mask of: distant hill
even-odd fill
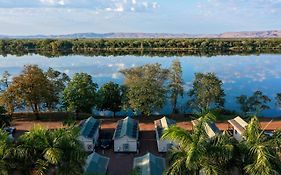
[[[102,33],[104,34],[98,33],[79,33],[60,35],[34,35],[22,36],[18,36],[0,35],[0,38],[17,38],[21,39],[26,38],[30,39],[33,38],[281,38],[281,30],[274,30],[270,31],[259,31],[237,32],[227,32],[219,34],[181,34],[159,33]]]
[[[275,30],[273,31],[264,31],[248,32],[229,32],[223,33],[218,36],[220,38],[281,38],[281,31]]]

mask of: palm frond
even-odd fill
[[[253,145],[257,143],[261,142],[261,135],[262,131],[257,117],[255,116],[253,117],[252,117],[249,123],[246,128],[244,135],[246,139],[247,144],[249,145]]]
[[[173,147],[168,153],[168,154],[167,158],[170,163],[170,165],[168,169],[166,170],[164,174],[168,175],[181,174],[185,174],[189,171],[188,170],[185,164],[186,160],[186,150],[185,152],[184,148],[178,147]]]
[[[60,149],[58,148],[47,148],[44,152],[44,158],[49,162],[52,164],[57,165],[61,160],[62,153]]]
[[[164,130],[163,134],[161,138],[162,139],[167,139],[179,144],[183,146],[187,146],[188,144],[192,142],[191,134],[186,130],[182,128],[176,126],[172,126]]]
[[[253,163],[248,165],[244,168],[248,174],[253,175],[255,174],[260,175],[268,175],[272,174],[272,169],[270,161],[272,159],[274,159],[274,156],[270,154],[268,148],[262,145],[254,145],[250,150],[250,155],[248,156],[252,156],[254,161]]]

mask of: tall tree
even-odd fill
[[[56,105],[60,104],[60,101],[63,94],[63,90],[65,89],[66,85],[70,80],[69,76],[66,74],[53,69],[54,68],[49,68],[45,73],[47,77],[50,82],[50,86],[49,88],[50,92],[50,96],[47,99],[46,103],[46,107],[50,110],[55,108],[56,106]]]
[[[110,81],[110,82],[103,85],[98,91],[99,100],[97,107],[101,110],[109,110],[113,111],[115,117],[116,112],[120,111],[122,107],[122,101],[124,94],[124,93],[121,86],[119,86],[119,84],[114,83]]]
[[[226,166],[230,161],[233,157],[233,150],[234,148],[228,135],[224,134],[220,134],[215,136],[211,138],[208,138],[205,128],[205,124],[211,121],[215,121],[215,116],[211,113],[204,113],[201,117],[198,123],[192,132],[190,132],[182,128],[175,126],[173,126],[164,131],[162,139],[168,139],[178,144],[178,146],[172,148],[168,154],[169,166],[166,172],[166,174],[172,175],[177,174],[200,174],[213,175],[223,174],[227,174]]]
[[[174,60],[176,61],[173,61],[172,65],[169,71],[169,85],[168,85],[171,97],[172,105],[172,113],[176,113],[177,111],[177,100],[179,96],[183,96],[184,89],[183,86],[184,83],[182,77],[182,69],[181,64],[179,60]]]
[[[0,104],[3,105],[9,114],[11,116],[16,108],[17,108],[21,109],[23,106],[22,100],[19,98],[17,98],[17,89],[16,89],[14,84],[11,84],[0,96]]]
[[[24,104],[32,109],[33,112],[36,113],[37,117],[40,110],[40,109],[45,102],[46,104],[46,98],[47,100],[50,95],[50,90],[47,88],[50,87],[50,82],[45,75],[42,69],[41,69],[36,65],[25,65],[24,69],[20,75],[14,77],[11,84],[7,87],[6,93],[6,95],[4,91],[4,97],[3,97],[5,102],[9,103],[10,104],[6,106],[12,107],[14,102],[18,104]],[[13,98],[14,96],[14,99],[10,99]]]
[[[64,90],[64,97],[65,106],[66,104],[68,110],[71,111],[75,110],[81,112],[91,112],[92,107],[94,107],[97,103],[97,89],[98,85],[92,81],[92,76],[88,74],[84,73],[76,73],[70,81],[67,86]]]
[[[237,97],[237,102],[239,103],[241,111],[243,112],[243,115],[248,116],[248,112],[251,116],[252,114],[257,115],[262,112],[262,111],[271,108],[266,104],[272,100],[267,96],[265,95],[260,91],[255,91],[252,96],[240,95],[242,96]]]
[[[195,79],[193,82],[192,88],[189,92],[188,94],[190,98],[188,102],[189,107],[200,112],[209,111],[209,110],[214,108],[223,107],[224,105],[224,98],[225,94],[223,89],[222,86],[222,81],[213,73],[205,73],[207,74],[201,73],[196,73],[195,75]]]
[[[128,104],[130,108],[137,112],[138,111],[145,115],[150,116],[153,112],[162,108],[165,102],[167,89],[164,84],[167,79],[168,71],[167,69],[162,69],[160,64],[148,64],[146,65],[132,68],[121,71],[125,77],[125,86],[127,86],[127,96]]]

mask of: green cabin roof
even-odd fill
[[[93,117],[89,117],[84,123],[80,131],[80,135],[86,138],[88,138],[92,139],[95,135],[95,134],[98,130],[101,122]]]
[[[134,158],[134,164],[133,168],[141,175],[162,175],[166,167],[166,163],[164,158],[156,156],[150,153],[148,153],[143,156]]]
[[[138,121],[135,120],[129,117],[125,117],[127,118],[120,120],[117,122],[117,126],[114,133],[113,140],[126,136],[127,136],[131,138],[138,139],[139,130],[138,125]]]
[[[109,162],[110,159],[107,157],[101,155],[95,152],[91,154],[87,157],[86,164],[84,168],[84,173],[88,175],[104,175],[106,174]]]

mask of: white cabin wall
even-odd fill
[[[137,152],[137,140],[135,139],[130,138],[126,136],[125,136],[121,138],[119,138],[114,140],[114,152]],[[124,151],[123,148],[123,144],[129,144],[129,151]]]
[[[234,127],[233,132],[233,136],[236,140],[240,142],[240,140],[241,142],[243,138],[242,135],[238,132],[237,128]]]
[[[79,136],[78,139],[81,143],[82,144],[85,151],[90,152],[94,150],[94,146],[95,146],[92,139],[89,139],[82,136]]]

